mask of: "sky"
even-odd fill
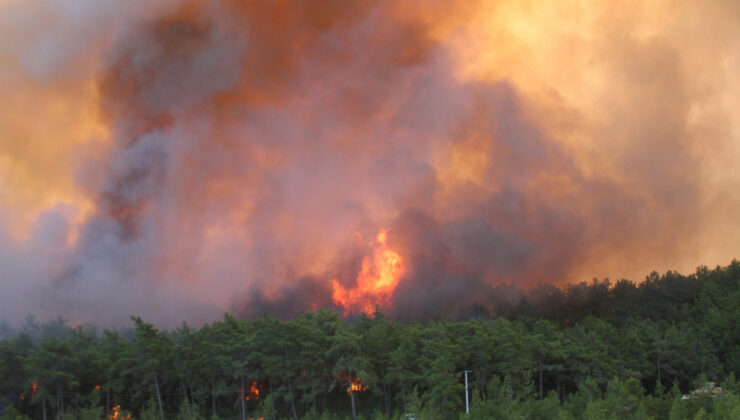
[[[196,1],[0,0],[0,187],[0,318],[17,324],[27,315],[116,325],[134,314],[163,325],[209,322],[227,310],[248,318],[268,312],[284,318],[325,305],[355,312],[378,304],[394,317],[423,318],[491,301],[504,285],[526,289],[545,282],[561,285],[599,278],[642,280],[651,270],[690,273],[699,265],[726,265],[740,253],[740,23],[740,3],[732,1],[459,1]]]

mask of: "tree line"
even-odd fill
[[[735,379],[740,373],[740,263],[734,260],[729,266],[712,269],[701,267],[691,275],[651,273],[642,283],[597,281],[558,288],[548,284],[535,287],[515,302],[482,302],[457,318],[409,322],[385,319],[381,313],[344,318],[326,308],[284,322],[267,315],[247,322],[226,314],[222,320],[196,328],[185,325],[166,331],[133,316],[131,328],[101,331],[93,325],[70,326],[62,319],[39,324],[31,316],[18,330],[0,323],[0,411],[6,419],[98,419],[105,418],[178,419],[232,418],[241,419],[393,419],[626,418],[740,418],[740,386]],[[465,414],[464,370],[469,371],[468,379],[470,415]]]

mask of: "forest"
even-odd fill
[[[39,323],[31,315],[21,326],[0,325],[0,419],[292,419],[658,419],[740,419],[740,261],[724,267],[699,267],[694,274],[652,273],[641,282],[600,280],[564,286],[541,285],[523,293],[515,301],[479,302],[464,313],[420,321],[386,319],[381,313],[346,316],[325,308],[283,322],[268,315],[245,321],[225,313],[222,320],[195,328],[185,324],[170,330],[160,329],[134,315],[130,327],[103,330],[94,325],[70,325],[63,319]],[[470,402],[466,414],[465,371]]]

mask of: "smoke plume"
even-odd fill
[[[734,2],[656,2],[627,5],[582,4],[568,1],[537,2],[291,1],[182,0],[113,2],[5,1],[0,1],[0,86],[6,105],[0,112],[0,317],[16,322],[28,314],[116,324],[134,313],[165,325],[212,320],[228,309],[247,317],[270,313],[284,318],[323,306],[342,306],[337,290],[356,290],[365,278],[376,282],[374,296],[344,293],[355,305],[378,303],[391,317],[418,318],[460,311],[474,303],[485,305],[510,286],[529,288],[545,282],[560,284],[602,276],[639,278],[654,269],[689,270],[700,264],[727,263],[740,250],[738,179],[740,86],[735,76],[740,68],[740,11]]]

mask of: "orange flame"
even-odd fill
[[[387,246],[387,235],[388,229],[381,229],[376,238],[377,242],[371,244],[374,248],[372,258],[365,256],[356,280],[356,288],[348,289],[341,285],[337,279],[332,280],[333,293],[331,298],[335,304],[344,308],[345,315],[352,311],[372,313],[376,306],[387,307],[397,286],[400,279],[405,273],[405,268],[399,254]]]
[[[38,387],[38,382],[36,379],[32,384],[31,392],[30,396],[33,397],[37,391]],[[21,394],[20,398],[21,400],[25,400],[25,396]]]
[[[120,419],[124,418],[129,419],[131,418],[131,414],[128,414],[124,417],[120,410],[120,405],[114,405],[112,409],[112,413],[107,417],[110,419]]]
[[[255,400],[259,399],[259,396],[260,392],[256,382],[251,382],[248,386],[245,393],[246,394],[245,399],[248,400]]]
[[[352,392],[356,392],[363,391],[367,390],[368,388],[362,379],[358,377],[354,377],[350,383],[348,376],[344,375],[336,375],[336,379],[347,382],[347,386],[346,391],[348,395]]]
[[[365,386],[363,381],[359,378],[354,378],[352,383],[348,386],[347,390],[347,394],[351,394],[351,391],[357,392],[359,391],[363,391],[367,389]]]

